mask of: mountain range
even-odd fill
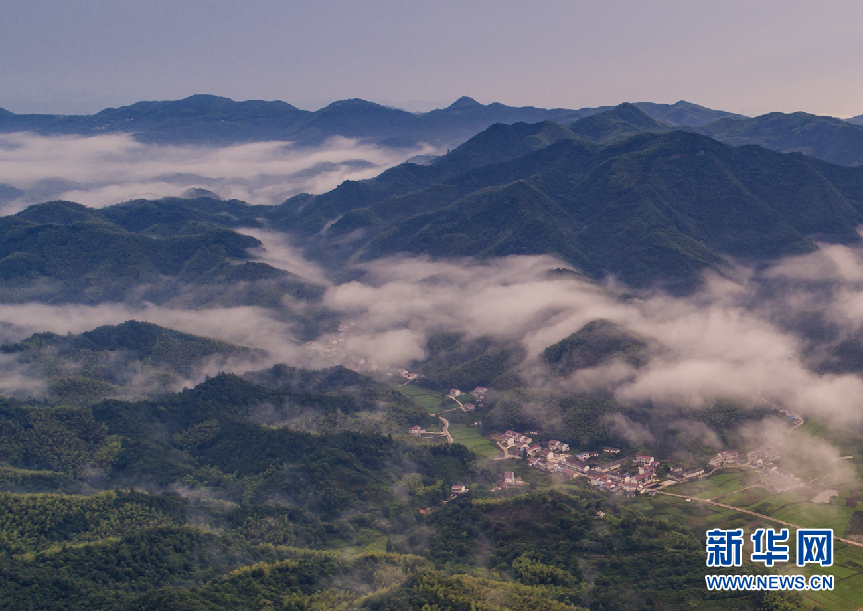
[[[612,107],[584,108],[578,110],[507,106],[499,103],[484,105],[468,97],[462,97],[448,107],[418,114],[357,99],[340,100],[314,112],[299,109],[282,101],[236,101],[211,95],[194,95],[179,101],[139,102],[125,107],[105,109],[93,115],[55,115],[15,114],[0,108],[0,133],[27,131],[48,135],[68,134],[95,135],[106,133],[128,133],[145,142],[221,144],[258,141],[292,141],[313,146],[332,136],[359,138],[390,146],[412,146],[423,141],[440,146],[457,145],[495,123],[537,122],[548,120],[564,124],[607,110]],[[637,104],[643,111],[659,120],[672,125],[700,126],[721,118],[743,118],[737,115],[680,101],[673,105],[648,103]]]
[[[705,268],[721,269],[732,258],[754,261],[816,250],[812,238],[840,242],[857,242],[856,228],[863,220],[863,169],[830,164],[798,153],[782,154],[755,146],[730,146],[704,135],[663,126],[629,105],[575,122],[571,129],[553,123],[495,125],[429,166],[402,164],[365,183],[349,182],[326,194],[293,198],[271,213],[271,223],[304,239],[310,254],[334,264],[354,257],[373,258],[400,252],[438,256],[490,257],[517,254],[554,254],[594,277],[613,273],[632,286],[647,286],[658,282],[673,290],[690,290]],[[582,136],[592,134],[602,141],[615,132],[622,137],[606,143],[586,141]]]
[[[848,243],[860,240],[856,229],[863,221],[863,168],[838,165],[798,153],[780,153],[757,146],[732,146],[690,129],[674,129],[628,104],[578,120],[567,127],[553,122],[496,124],[425,166],[406,162],[364,182],[347,181],[324,195],[298,195],[277,206],[251,206],[236,200],[223,201],[205,196],[154,201],[138,200],[98,210],[57,202],[35,206],[2,221],[4,239],[0,272],[5,284],[26,296],[25,282],[39,279],[60,281],[66,299],[97,301],[166,276],[200,285],[270,280],[301,298],[315,298],[320,289],[266,266],[249,262],[244,249],[260,245],[254,238],[234,232],[239,227],[267,227],[291,234],[310,256],[337,271],[349,262],[403,253],[484,258],[517,254],[553,254],[595,279],[613,274],[632,287],[662,286],[678,293],[696,288],[707,267],[722,272],[733,260],[752,262],[816,250],[815,240]]]
[[[842,165],[863,165],[863,115],[846,120],[803,113],[772,113],[752,118],[683,101],[672,104],[645,102],[621,105],[642,112],[648,119],[637,119],[631,110],[625,126],[608,124],[606,113],[616,107],[606,106],[576,109],[517,107],[496,103],[485,105],[463,96],[448,107],[423,113],[413,113],[359,99],[340,100],[316,111],[301,110],[283,101],[235,101],[222,97],[201,94],[174,101],[145,101],[118,108],[107,108],[93,115],[16,114],[0,108],[0,133],[31,132],[46,135],[96,135],[110,133],[129,133],[142,142],[169,144],[196,144],[215,145],[267,141],[291,141],[298,145],[313,146],[338,135],[390,147],[411,147],[423,143],[452,148],[497,123],[509,124],[550,121],[567,126],[580,122],[574,131],[578,136],[601,142],[635,133],[685,128],[733,145],[753,144],[781,152],[797,152]],[[0,184],[0,201],[16,196],[8,186]],[[603,115],[594,123],[583,119]]]

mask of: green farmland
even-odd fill
[[[462,424],[450,424],[449,431],[453,438],[454,442],[465,446],[475,453],[479,456],[485,458],[491,458],[502,455],[501,450],[495,446],[493,442],[479,434],[475,428]]]
[[[760,486],[750,487],[746,471],[733,469],[719,471],[711,476],[668,488],[669,492],[694,497],[690,503],[683,499],[658,496],[652,499],[652,509],[644,508],[646,513],[672,520],[685,520],[691,523],[700,523],[705,528],[743,528],[747,536],[759,527],[780,528],[777,524],[734,510],[700,503],[694,499],[711,499],[803,527],[820,528],[832,528],[836,536],[846,536],[845,529],[855,509],[844,506],[847,492],[829,503],[811,503],[818,490],[804,489],[775,494]],[[780,570],[791,574],[832,575],[836,578],[834,591],[804,592],[803,597],[817,608],[841,611],[854,611],[863,607],[863,548],[834,540],[834,563],[832,567],[809,566],[799,569],[792,561],[795,553],[794,532],[791,528],[790,547],[792,562]]]
[[[447,399],[442,393],[438,393],[425,389],[409,384],[396,386],[398,390],[411,398],[428,412],[434,414],[445,408]]]

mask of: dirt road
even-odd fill
[[[442,421],[443,425],[442,435],[446,436],[448,443],[453,443],[453,437],[449,434],[448,430],[449,424],[448,420],[440,416],[438,418]]]

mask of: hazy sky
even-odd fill
[[[860,1],[739,0],[599,0],[592,2],[545,0],[391,1],[198,0],[133,2],[129,0],[0,0],[0,107],[19,112],[89,112],[146,99],[178,99],[194,93],[211,93],[238,99],[280,99],[313,110],[339,98],[359,97],[419,111],[447,105],[463,94],[484,102],[574,108],[634,101],[674,102],[681,99],[744,114],[801,110],[844,117],[863,113],[863,5]]]

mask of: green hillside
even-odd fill
[[[53,400],[69,402],[92,401],[107,397],[137,397],[163,393],[176,388],[205,363],[222,363],[231,358],[239,358],[252,362],[263,357],[261,352],[220,341],[183,333],[144,322],[128,321],[118,325],[106,325],[84,333],[61,335],[48,332],[35,334],[17,343],[0,346],[0,353],[11,356],[0,368],[10,371],[26,371],[30,377],[43,380],[46,386],[47,397]]]
[[[800,152],[806,155],[841,165],[856,166],[863,164],[863,126],[832,117],[813,115],[801,112],[786,114],[777,112],[740,120],[721,119],[700,127],[699,131],[723,142],[737,146],[751,144],[782,152]]]
[[[258,224],[254,219],[254,209],[240,202],[223,202],[206,198],[184,200],[170,199],[157,202],[138,200],[96,211],[72,202],[49,202],[32,206],[14,215],[0,218],[0,302],[21,302],[36,299],[52,302],[97,303],[131,298],[158,303],[174,301],[178,305],[197,307],[209,305],[259,305],[265,307],[281,307],[284,294],[316,302],[324,290],[290,273],[250,259],[248,249],[262,246],[258,239],[235,232],[230,228]]]
[[[638,366],[647,362],[646,342],[619,325],[603,319],[599,319],[590,322],[573,334],[548,347],[540,355],[554,370],[563,375],[568,375],[577,369],[588,367],[594,367],[617,357],[634,366]]]
[[[863,218],[863,170],[833,166],[797,155],[782,155],[754,147],[734,148],[695,134],[673,132],[665,134],[642,134],[593,152],[574,141],[562,140],[516,160],[485,167],[409,195],[383,200],[364,209],[365,231],[373,237],[366,248],[367,258],[400,252],[478,256],[545,253],[556,255],[596,278],[611,272],[633,286],[647,286],[658,281],[675,290],[688,290],[696,284],[701,271],[710,266],[721,270],[726,254],[741,259],[765,259],[815,250],[809,235],[842,242],[857,241],[856,227]],[[313,205],[303,214],[315,214]]]
[[[460,444],[420,439],[406,433],[413,423],[432,430],[439,420],[393,387],[340,367],[315,372],[281,365],[240,377],[222,374],[184,391],[144,401],[110,400],[79,406],[0,399],[0,600],[10,609],[165,609],[210,610],[247,609],[391,610],[431,608],[500,611],[534,609],[569,611],[625,608],[675,610],[703,597],[703,554],[704,515],[589,490],[585,483],[560,484],[552,476],[479,456]],[[31,350],[41,343],[65,350],[128,350],[148,359],[207,347],[201,340],[137,322],[69,337],[35,336],[16,347]],[[502,345],[456,336],[434,337],[426,367],[440,369],[441,375],[494,373]],[[559,396],[560,417],[542,435],[562,424],[569,432],[562,439],[588,435],[588,445],[607,441],[601,429],[618,407],[606,398]],[[492,421],[521,406],[531,409],[526,418],[542,417],[537,400],[517,388],[493,404],[487,416]],[[764,596],[712,595],[711,609],[763,610]],[[728,407],[704,410],[703,423],[728,430],[751,415]],[[513,469],[533,482],[522,491],[491,492],[504,469]],[[626,334],[599,321],[580,334],[599,344]],[[451,484],[468,484],[470,494],[451,499]],[[459,411],[446,413],[456,423]]]
[[[44,289],[55,298],[64,301],[97,301],[121,298],[129,288],[171,276],[187,281],[193,281],[222,263],[246,258],[246,249],[260,244],[256,239],[219,228],[206,227],[195,233],[154,238],[128,231],[80,205],[69,202],[51,202],[29,208],[14,216],[0,218],[0,280],[13,291],[3,291],[6,300],[26,289],[32,283],[39,281],[44,285],[59,284],[60,290]]]
[[[635,105],[626,103],[604,112],[580,119],[570,126],[570,130],[577,136],[597,143],[607,143],[621,140],[633,135],[648,132],[659,132],[670,131],[672,127],[649,116]]]

